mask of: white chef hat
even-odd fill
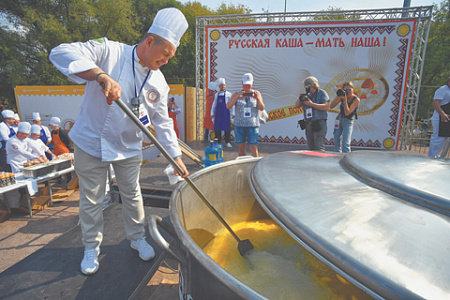
[[[253,83],[253,75],[250,73],[246,73],[245,75],[244,73],[243,80],[243,84],[246,85],[248,84],[252,85]]]
[[[31,127],[31,134],[40,134],[41,132],[41,127],[39,125],[35,124],[34,123]]]
[[[38,112],[33,112],[33,121],[36,120],[41,120],[40,113]]]
[[[56,117],[52,117],[50,120],[49,124],[53,126],[59,127],[60,125],[60,118]]]
[[[148,33],[153,33],[158,35],[165,39],[171,43],[177,48],[179,44],[179,41],[184,33],[188,27],[188,23],[185,17],[181,11],[176,8],[164,8],[166,9],[159,10],[151,26],[148,31]]]
[[[214,91],[215,90],[217,86],[215,82],[209,82],[208,86],[208,90],[209,89]]]
[[[20,120],[20,118],[18,114],[16,112],[14,115],[14,119],[16,120]]]
[[[22,132],[23,133],[28,134],[30,133],[31,125],[30,123],[26,122],[20,122],[18,126],[18,132]]]
[[[225,84],[226,84],[225,79],[226,78],[219,78],[218,81],[218,85]]]
[[[14,112],[10,110],[3,110],[2,113],[3,118],[6,119],[14,118]]]

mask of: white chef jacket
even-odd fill
[[[447,85],[443,85],[445,86],[442,86],[437,90],[436,91],[433,99],[436,100],[441,100],[439,104],[441,106],[448,104],[450,101],[450,87]],[[431,120],[440,120],[440,116],[438,112],[435,109],[434,112],[431,118]]]
[[[12,172],[16,173],[21,172],[23,167],[23,163],[27,162],[29,160],[34,160],[37,156],[31,153],[31,150],[29,146],[29,139],[27,138],[21,140],[16,137],[18,136],[12,136],[6,143],[7,163],[11,165]]]
[[[10,130],[11,126],[10,126],[4,122],[1,122],[0,125],[0,141],[5,141],[5,142],[9,140]],[[2,148],[2,146],[0,143],[0,148]]]
[[[104,161],[113,161],[133,157],[140,154],[142,150],[142,134],[136,125],[120,108],[117,104],[108,105],[97,81],[88,81],[77,76],[75,74],[98,67],[110,75],[121,87],[121,100],[131,109],[130,101],[135,95],[135,86],[138,94],[149,69],[139,64],[139,58],[134,54],[135,80],[133,75],[132,52],[134,47],[102,38],[82,43],[61,44],[50,52],[50,60],[57,68],[71,80],[79,84],[86,83],[85,94],[80,113],[74,125],[70,131],[69,136],[75,144],[88,154],[100,158]],[[181,150],[178,145],[177,137],[173,129],[173,121],[168,115],[167,102],[169,87],[161,71],[157,70],[150,73],[149,78],[145,84],[139,97],[148,113],[149,120],[154,126],[159,141],[172,157],[181,156]]]
[[[37,155],[35,156],[40,156],[44,155],[47,150],[49,150],[49,147],[44,144],[42,140],[38,138],[38,139],[29,138],[29,146],[32,154]]]

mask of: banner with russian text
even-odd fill
[[[354,121],[352,140],[352,146],[373,149],[395,149],[398,145],[410,55],[414,38],[415,20],[396,20],[394,21],[378,21],[281,24],[209,26],[206,30],[207,85],[222,77],[226,79],[227,90],[233,93],[242,89],[242,74],[249,72],[254,75],[253,88],[261,92],[269,117],[268,122],[260,126],[260,142],[279,143],[306,144],[305,132],[297,127],[298,120],[303,118],[302,109],[296,109],[294,105],[300,94],[305,92],[302,82],[308,76],[317,77],[321,88],[327,92],[331,102],[336,96],[336,91],[347,81],[352,81],[361,103],[358,109],[358,119]],[[326,145],[334,145],[333,133],[335,120],[340,105],[328,112]]]

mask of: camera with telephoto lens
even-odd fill
[[[305,102],[306,101],[311,100],[310,87],[308,86],[305,87],[306,92],[302,94],[300,94],[299,99],[301,103]]]
[[[349,91],[346,89],[338,89],[336,93],[338,97],[339,96],[345,96],[347,95]]]

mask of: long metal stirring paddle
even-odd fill
[[[245,256],[250,251],[254,249],[253,245],[248,239],[244,240],[241,240],[227,223],[196,186],[190,179],[188,176],[184,179],[203,201],[206,205],[214,214],[236,240],[238,243],[238,250],[241,256]],[[179,174],[184,174],[184,172],[181,168],[163,147],[155,137],[151,133],[141,122],[136,116],[124,103],[121,99],[114,101],[127,115],[136,125],[152,142],[157,148],[165,157],[169,161]]]

